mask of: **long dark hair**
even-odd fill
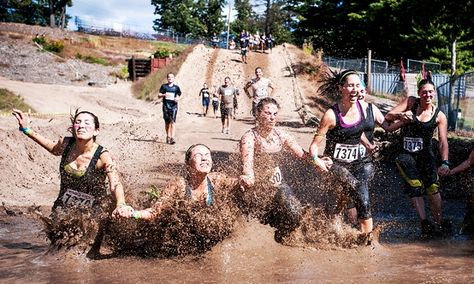
[[[75,112],[73,116],[72,113],[70,116],[71,124],[74,125],[75,121],[80,114],[88,114],[92,116],[93,117],[94,125],[94,126],[96,130],[100,128],[100,125],[99,120],[97,116],[91,112],[87,111],[79,111],[79,107]],[[70,126],[69,130],[74,136],[74,133],[72,129]],[[95,137],[94,135],[93,140],[96,141],[96,136]]]
[[[339,87],[343,85],[346,81],[349,75],[358,75],[357,71],[350,69],[338,72],[339,71],[334,71],[327,67],[328,72],[324,72],[321,77],[320,83],[322,83],[318,89],[318,91],[322,96],[327,97],[334,99],[339,99],[340,96],[339,91]]]

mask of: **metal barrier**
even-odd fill
[[[441,85],[437,88],[439,107],[446,115],[448,119],[448,130],[455,130],[474,131],[474,72],[468,72],[458,77],[452,81],[448,81]]]

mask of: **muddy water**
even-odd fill
[[[371,247],[361,247],[353,249],[318,250],[307,248],[283,246],[273,241],[273,229],[253,221],[241,220],[232,236],[219,244],[209,252],[199,257],[190,257],[170,259],[162,259],[115,256],[99,260],[90,260],[81,255],[47,253],[48,244],[38,221],[26,216],[0,216],[0,282],[7,283],[78,283],[123,283],[151,281],[156,283],[165,282],[204,282],[233,283],[238,282],[261,283],[284,282],[333,282],[436,283],[474,283],[474,242],[458,237],[451,237],[442,240],[422,241],[405,236],[382,234],[380,242]]]

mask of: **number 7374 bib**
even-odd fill
[[[354,145],[350,144],[345,144],[337,143],[334,150],[333,158],[338,161],[345,162],[349,163],[365,156],[365,148],[363,145],[357,144]]]

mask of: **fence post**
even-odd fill
[[[369,48],[368,52],[368,56],[367,69],[367,85],[366,87],[370,92],[371,88],[371,72],[372,74],[371,67],[371,51]]]
[[[131,76],[132,81],[135,81],[136,79],[135,61],[135,57],[133,55],[131,59],[129,62],[130,63],[129,66],[129,70],[130,68],[129,72]]]

